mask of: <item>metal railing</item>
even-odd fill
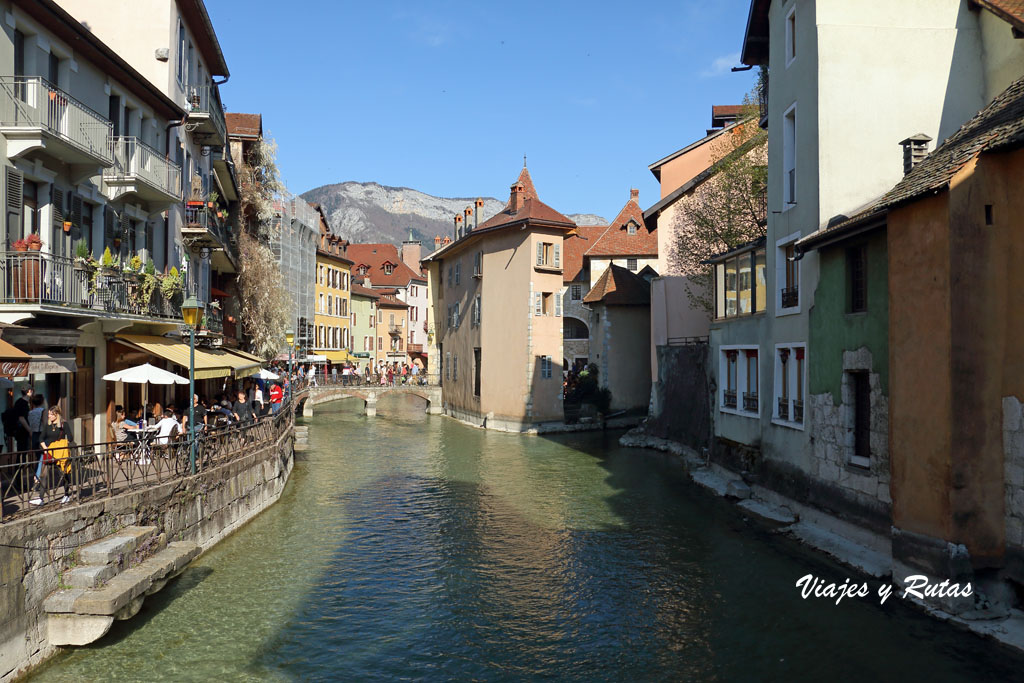
[[[112,140],[113,159],[114,165],[103,172],[104,179],[109,181],[116,180],[125,181],[133,178],[141,180],[164,193],[181,199],[181,168],[154,149],[135,137],[117,137]]]
[[[181,319],[180,296],[168,301],[157,286],[145,301],[141,278],[138,274],[87,266],[72,258],[57,256],[39,251],[3,252],[0,303],[19,304],[52,305],[150,317]]]
[[[782,420],[789,420],[789,399],[780,397],[778,400],[778,418]]]
[[[315,380],[311,377],[307,380],[310,387],[327,387],[342,386],[365,387],[388,387],[417,386],[440,386],[440,378],[439,374],[422,373],[415,375],[408,374],[403,376],[399,373],[394,375],[390,383],[387,379],[387,375],[372,373],[368,376],[364,373],[358,373],[345,376],[340,371],[336,374],[326,374],[320,373],[316,375]]]
[[[803,401],[795,399],[792,402],[793,411],[793,415],[792,419],[794,422],[803,423]]]
[[[64,504],[77,504],[191,477],[190,441],[183,437],[170,437],[165,445],[150,437],[146,439],[70,446],[66,451],[54,449],[51,462],[44,461],[42,450],[12,452],[0,455],[0,522],[53,510]],[[199,473],[267,447],[277,447],[293,428],[294,416],[290,400],[277,413],[246,424],[204,429],[204,433],[196,436],[195,470]]]
[[[758,393],[743,392],[743,410],[750,412],[758,412]]]
[[[223,246],[227,247],[229,243],[227,220],[216,217],[216,210],[209,208],[205,205],[201,206],[193,206],[186,202],[185,211],[185,221],[187,226],[204,228]]]
[[[190,117],[197,115],[208,115],[212,121],[220,140],[226,139],[226,125],[225,118],[219,97],[219,92],[214,85],[202,85],[200,86],[189,86],[186,105]]]
[[[737,405],[737,392],[734,390],[724,390],[723,395],[723,406],[726,408],[736,409]]]
[[[691,336],[669,337],[667,339],[667,346],[673,346],[706,345],[709,343],[709,337],[705,335],[706,336]]]
[[[394,335],[401,335],[404,331],[404,327],[400,325],[395,325],[393,324],[388,327],[389,334]]]
[[[111,124],[106,118],[47,81],[40,77],[0,76],[0,128],[39,128],[97,159],[105,165],[110,165],[113,161],[110,145]]]
[[[204,329],[217,334],[222,334],[224,330],[223,313],[222,309],[209,307],[205,310],[204,317]]]
[[[781,289],[781,308],[789,308],[799,306],[799,286],[794,286]]]

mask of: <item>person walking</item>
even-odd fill
[[[284,395],[284,390],[279,382],[275,382],[271,386],[269,391],[271,414],[275,415],[280,411]]]
[[[70,430],[67,424],[63,421],[60,409],[57,405],[52,405],[47,412],[47,424],[40,437],[40,446],[44,449],[40,462],[44,470],[41,474],[40,481],[50,479],[50,473],[44,469],[53,467],[58,479],[52,487],[62,486],[64,492],[61,502],[61,506],[69,502],[73,483],[72,478],[73,464],[70,451]],[[30,500],[30,504],[38,506],[43,503],[41,493]],[[49,484],[44,484],[43,491],[49,489]]]

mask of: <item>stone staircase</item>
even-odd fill
[[[53,593],[44,601],[44,609],[48,616],[48,639],[54,646],[86,645],[95,641],[107,633],[115,620],[129,619],[139,611],[145,597],[161,590],[170,579],[180,574],[202,550],[197,544],[189,542],[167,542],[166,535],[158,533],[157,526],[129,527],[79,549],[77,555],[78,564],[63,573],[62,585],[68,586]]]

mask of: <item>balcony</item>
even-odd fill
[[[409,353],[423,353],[424,349],[423,344],[418,344],[410,343],[406,346]]]
[[[743,395],[743,410],[749,412],[758,412],[758,393],[744,392]]]
[[[781,294],[781,308],[791,308],[799,306],[799,286],[794,286],[782,289]]]
[[[182,230],[182,236],[189,249],[194,252],[201,252],[204,248],[209,250],[212,269],[222,273],[236,273],[237,249],[232,237],[227,215],[223,212],[218,217],[218,210],[210,207],[208,202],[198,201],[187,201],[185,205],[185,220]]]
[[[176,202],[181,200],[181,168],[154,149],[135,137],[117,137],[112,140],[113,166],[103,171],[103,179],[106,186],[114,190],[114,198],[131,193],[150,204],[151,211],[159,211]]]
[[[215,86],[211,85],[203,86],[189,86],[185,108],[187,112],[187,129],[196,141],[212,147],[221,147],[225,144],[227,137],[225,119],[219,98],[219,92]]]
[[[789,420],[789,398],[778,398],[778,419],[783,420]]]
[[[34,150],[45,150],[46,154],[71,166],[72,179],[79,182],[112,165],[113,159],[110,146],[111,124],[106,118],[40,77],[22,77],[0,76],[0,131],[7,140],[7,153],[10,158],[16,158]]]
[[[404,326],[400,325],[391,324],[388,328],[389,334],[393,336],[396,335],[401,336],[404,332]]]
[[[76,260],[37,251],[16,252],[3,252],[0,277],[0,306],[5,314],[11,312],[10,305],[49,312],[89,315],[100,317],[136,316],[181,321],[181,295],[177,294],[169,302],[157,286],[146,299],[139,274],[87,266]]]
[[[737,392],[734,390],[725,390],[723,393],[723,407],[732,409],[736,409],[737,405]]]

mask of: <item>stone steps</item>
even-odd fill
[[[162,589],[167,581],[181,573],[202,550],[197,544],[189,542],[167,542],[163,535],[157,536],[157,527],[129,527],[80,549],[78,555],[81,564],[63,573],[63,584],[71,587],[53,592],[44,602],[44,610],[48,616],[48,638],[53,645],[85,645],[95,641],[108,632],[114,620],[129,619],[138,612],[145,597]],[[154,553],[133,566],[134,554],[147,543],[145,550]]]

